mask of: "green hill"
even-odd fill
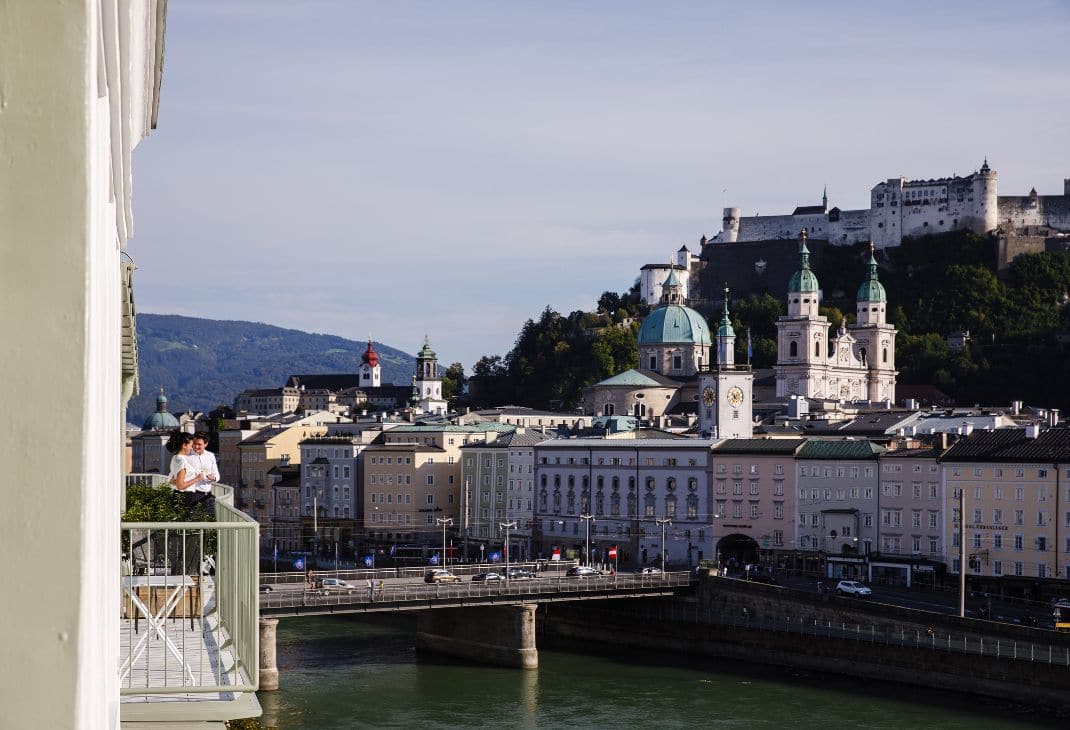
[[[177,413],[190,409],[208,411],[220,404],[231,404],[238,393],[247,388],[281,387],[291,374],[355,373],[367,344],[331,335],[315,334],[258,323],[204,319],[172,315],[139,314],[137,320],[141,394],[129,402],[128,421],[140,425],[155,409],[155,399],[162,385],[168,397],[170,412]],[[413,356],[377,342],[374,347],[380,356],[383,383],[408,383],[416,366]]]

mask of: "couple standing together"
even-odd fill
[[[207,450],[208,434],[203,432],[191,434],[184,432],[174,432],[168,441],[167,448],[173,455],[170,466],[170,479],[174,488],[183,493],[188,508],[202,503],[211,515],[215,514],[212,486],[220,477],[214,454]]]

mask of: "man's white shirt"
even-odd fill
[[[190,464],[196,473],[204,472],[211,476],[214,480],[218,481],[220,477],[215,456],[212,452],[206,450],[201,454],[192,451],[187,458]],[[212,481],[202,478],[190,488],[199,492],[210,492],[212,487]]]

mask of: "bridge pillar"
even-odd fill
[[[259,691],[273,691],[279,689],[279,675],[276,663],[276,632],[278,619],[272,618],[260,618],[259,623]]]
[[[459,657],[493,665],[534,670],[538,665],[538,656],[535,641],[535,612],[537,603],[486,607],[445,608],[420,611],[417,620],[416,646],[419,650]]]

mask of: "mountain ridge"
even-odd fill
[[[281,387],[289,376],[295,374],[356,373],[367,344],[335,335],[314,333],[257,322],[200,318],[181,315],[144,313],[137,315],[140,381],[140,394],[129,402],[127,420],[139,426],[155,409],[155,400],[162,387],[169,400],[168,408],[173,414],[193,410],[208,411],[221,404],[232,405],[234,398],[244,389]],[[383,383],[409,383],[415,368],[415,357],[398,349],[375,341],[375,348],[380,357]]]

